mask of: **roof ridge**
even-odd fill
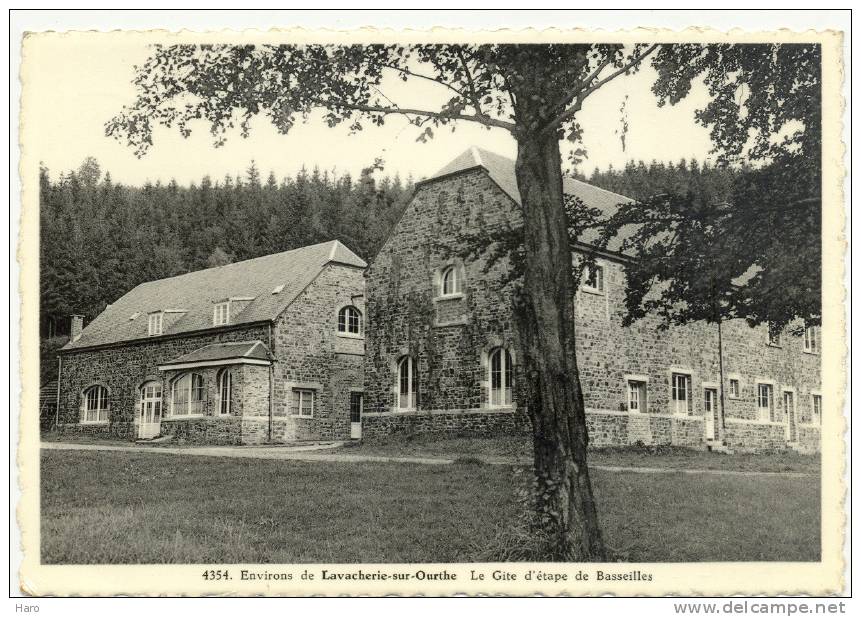
[[[337,242],[337,240],[330,240],[314,244],[269,254],[259,256],[235,262],[195,270],[167,277],[142,282],[138,286],[148,285],[154,283],[179,278],[204,272],[217,270],[250,263],[265,259],[283,256],[289,253],[299,252],[321,247],[332,242]]]
[[[597,190],[601,191],[610,195],[613,195],[625,198],[633,201],[634,199],[628,196],[609,190],[588,182],[579,179],[571,176],[565,176],[566,179],[570,180]]]

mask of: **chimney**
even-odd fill
[[[83,328],[83,322],[84,318],[83,315],[71,315],[71,321],[70,336],[72,342],[77,341],[81,336]]]

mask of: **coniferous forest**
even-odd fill
[[[40,346],[42,384],[56,377],[56,350],[68,340],[70,314],[83,314],[87,324],[118,297],[143,282],[283,251],[337,238],[368,262],[374,257],[403,211],[413,191],[413,180],[380,175],[378,162],[363,170],[358,178],[317,169],[300,171],[292,177],[277,179],[271,172],[264,180],[254,162],[242,173],[216,180],[207,177],[189,186],[155,183],[137,187],[115,183],[94,158],[87,158],[78,169],[53,176],[47,168],[40,169]],[[690,162],[645,164],[641,161],[617,170],[612,168],[579,178],[601,187],[637,199],[660,193],[692,191],[712,200],[727,200],[738,171]]]
[[[105,307],[142,282],[283,251],[337,238],[367,261],[373,257],[400,216],[412,191],[412,179],[403,182],[399,177],[379,177],[377,164],[364,169],[358,178],[317,169],[300,171],[292,177],[278,179],[271,173],[264,179],[253,162],[241,175],[214,180],[207,177],[189,186],[155,183],[137,187],[113,183],[109,171],[103,171],[97,161],[88,157],[78,169],[52,177],[50,169],[40,169],[40,330],[43,383],[53,378],[57,368],[53,353],[68,340],[70,314],[82,314],[89,324]]]

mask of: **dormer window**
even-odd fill
[[[229,323],[230,315],[230,301],[226,301],[215,304],[213,315],[213,325],[216,326],[226,325]]]
[[[462,290],[462,286],[459,274],[456,266],[452,265],[443,270],[441,281],[441,296],[451,296],[460,294]]]
[[[150,313],[148,317],[148,335],[150,336],[161,335],[163,330],[163,312],[159,311],[159,312]]]

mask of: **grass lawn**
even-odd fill
[[[516,516],[511,467],[481,464],[434,466],[389,463],[334,463],[197,457],[166,454],[99,451],[42,451],[41,550],[43,563],[166,563],[427,562],[475,561],[500,529]],[[630,561],[819,560],[819,484],[817,478],[660,474],[597,471],[592,475],[607,544]]]
[[[790,451],[768,454],[735,453],[730,455],[679,447],[631,447],[606,448],[591,450],[588,459],[591,464],[608,466],[676,468],[751,471],[820,473],[820,459],[818,455],[805,455]],[[455,458],[466,456],[489,457],[505,457],[531,460],[532,454],[531,438],[514,436],[441,438],[437,436],[420,434],[407,436],[394,435],[378,441],[352,445],[339,451],[343,453],[394,456],[437,456]]]

